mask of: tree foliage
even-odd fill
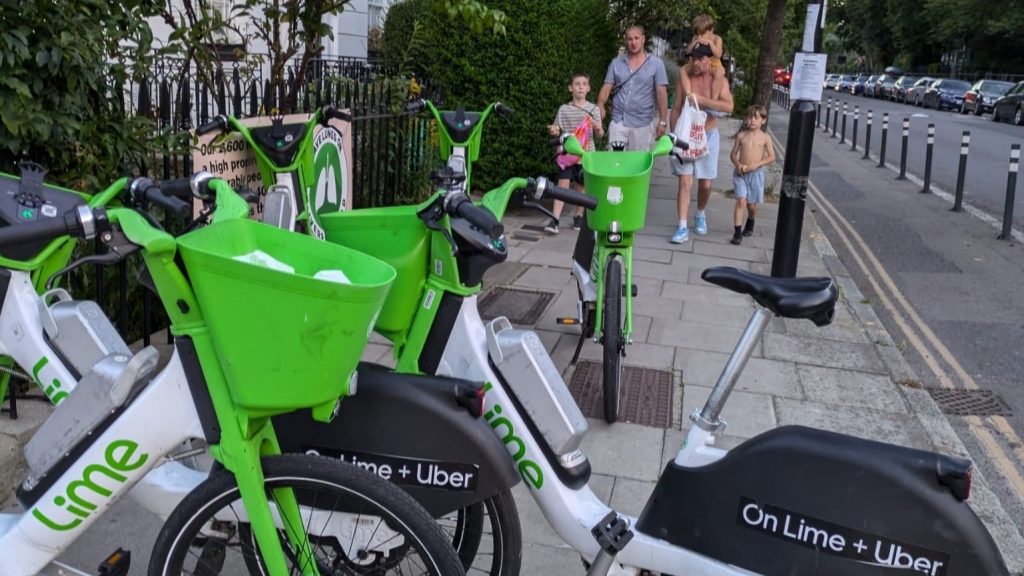
[[[506,35],[467,34],[444,15],[432,10],[432,0],[408,0],[391,8],[385,25],[384,38],[385,53],[390,62],[406,62],[408,70],[440,82],[445,92],[444,107],[453,109],[460,105],[469,110],[480,110],[493,101],[504,102],[516,110],[516,116],[509,121],[493,116],[485,127],[481,156],[474,172],[475,187],[487,189],[514,175],[533,175],[551,172],[553,151],[547,144],[546,126],[551,123],[559,105],[569,100],[569,77],[574,70],[586,71],[591,77],[591,100],[595,99],[607,67],[619,44],[617,30],[610,18],[606,0],[549,0],[545,2],[522,2],[518,0],[488,0],[488,5],[506,14]]]
[[[136,167],[159,142],[153,140],[153,123],[148,119],[125,112],[126,85],[147,68],[152,37],[144,16],[155,14],[156,6],[147,1],[83,0],[0,0],[0,170],[13,171],[17,162],[26,158],[47,166],[54,181],[84,189],[97,189]]]
[[[868,71],[895,64],[911,70],[947,72],[942,55],[963,49],[968,55],[965,70],[1017,73],[1024,71],[1024,0],[924,0],[920,2],[907,2],[903,0],[834,0],[830,3],[829,18],[835,22],[831,25],[844,50],[863,58],[854,61],[854,66]]]

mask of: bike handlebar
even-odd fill
[[[342,111],[332,106],[324,106],[321,111],[321,115],[323,123],[326,124],[329,119],[338,119],[344,121],[351,122],[353,118],[351,114]]]
[[[406,112],[413,113],[417,113],[421,111],[426,108],[426,100],[421,98],[407,103],[405,107]]]
[[[530,179],[529,184],[533,192],[535,198],[539,200],[544,197],[550,197],[554,199],[560,200],[566,203],[579,206],[589,210],[593,210],[597,208],[599,202],[596,198],[565,188],[556,185],[546,178],[542,176],[535,179]]]
[[[217,115],[211,121],[196,128],[196,134],[201,136],[218,129],[221,130],[227,130],[228,126],[228,121],[226,117],[222,115]]]
[[[139,178],[132,181],[129,187],[132,198],[135,202],[145,201],[161,207],[169,212],[179,219],[184,220],[192,212],[192,206],[181,199],[181,196],[187,197],[191,195],[189,178],[168,181],[159,186],[149,178]]]
[[[12,246],[29,243],[46,242],[68,235],[86,239],[95,237],[97,220],[106,219],[106,211],[102,208],[93,209],[83,205],[72,209],[64,213],[62,217],[42,218],[33,222],[25,222],[0,228],[0,249]]]
[[[504,232],[504,226],[489,210],[475,206],[465,194],[459,193],[451,193],[446,197],[445,204],[448,213],[464,219],[483,231],[492,239],[496,240],[501,237]]]
[[[501,115],[507,117],[515,115],[515,111],[510,107],[500,102],[494,103],[494,110]]]

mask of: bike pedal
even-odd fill
[[[131,557],[131,552],[119,548],[107,557],[98,567],[98,576],[128,576],[129,572]]]
[[[556,319],[556,323],[560,325],[578,325],[579,323],[577,319],[572,317],[560,317]]]
[[[633,537],[633,533],[630,529],[629,524],[624,518],[620,517],[612,510],[596,525],[592,528],[591,532],[601,549],[614,556],[624,548]]]
[[[638,287],[636,284],[632,284],[631,289],[631,293],[632,297],[637,297],[638,295]],[[625,285],[623,288],[623,292],[625,292]]]

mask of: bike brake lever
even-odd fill
[[[101,254],[97,254],[81,258],[72,262],[67,266],[57,271],[48,278],[46,284],[46,290],[52,289],[57,279],[77,269],[86,264],[98,264],[102,265],[115,264],[132,254],[141,250],[140,246],[131,242],[118,227],[103,232],[99,235],[100,241],[108,248],[108,252]]]
[[[428,229],[435,230],[441,232],[451,247],[453,257],[457,256],[459,252],[458,247],[453,238],[448,230],[439,224],[440,219],[445,214],[443,206],[441,203],[441,198],[438,198],[438,202],[435,202],[419,213],[418,215]]]

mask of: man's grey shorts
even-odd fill
[[[709,153],[696,161],[681,162],[674,156],[670,156],[670,160],[672,169],[672,174],[678,176],[694,174],[698,180],[712,180],[716,178],[717,174],[719,154],[720,147],[719,142],[719,131],[717,128],[707,132],[708,144]]]

